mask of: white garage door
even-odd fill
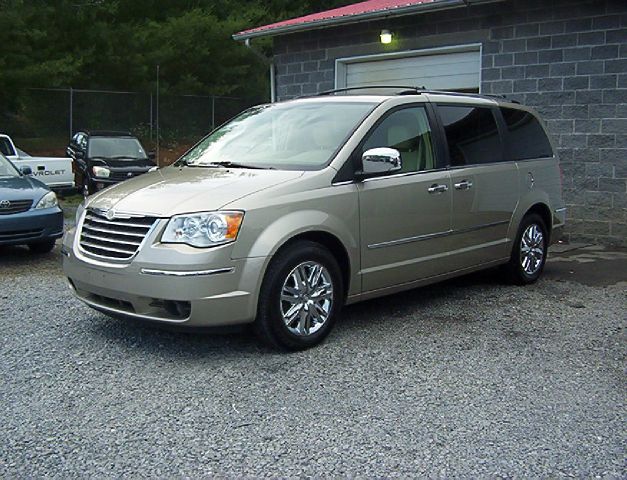
[[[426,53],[414,52],[409,55],[405,53],[391,56],[374,56],[370,58],[366,57],[338,60],[337,84],[338,88],[371,85],[393,85],[425,87],[429,89],[450,90],[479,91],[480,79],[480,50],[476,49],[461,51],[449,51],[445,53]]]

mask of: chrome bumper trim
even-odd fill
[[[178,271],[166,270],[150,269],[142,268],[141,273],[146,275],[167,276],[183,277],[204,276],[220,274],[225,273],[230,273],[234,271],[234,267],[230,267],[224,268],[205,270],[195,271]]]

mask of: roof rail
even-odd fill
[[[368,85],[370,86],[347,87],[342,88],[323,91],[312,95],[313,96],[317,96],[332,95],[330,94],[345,92],[357,90],[374,89],[403,89],[402,93],[396,93],[399,94],[407,94],[403,92],[411,91],[418,94],[425,88],[423,87],[409,86],[387,85]]]
[[[427,89],[426,87],[390,85],[371,85],[367,86],[347,87],[336,89],[328,90],[309,95],[304,95],[297,98],[302,98],[306,97],[331,95],[336,93],[340,93],[359,90],[376,89],[401,89],[393,94],[398,95],[419,95],[424,93],[429,94],[434,94],[456,96],[462,96],[478,98],[492,98],[503,99],[513,103],[521,103],[514,99],[510,99],[503,95],[493,94],[468,93]]]

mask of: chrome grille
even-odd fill
[[[28,211],[31,207],[33,202],[32,200],[12,200],[8,201],[4,200],[0,202],[0,215],[5,215],[19,213]]]
[[[101,257],[122,260],[128,260],[136,254],[143,240],[157,219],[153,217],[114,218],[110,220],[92,210],[88,210],[83,221],[80,238],[80,246],[86,252]]]

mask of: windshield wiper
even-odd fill
[[[259,169],[267,169],[274,170],[274,167],[267,167],[255,165],[246,164],[237,162],[228,161],[219,162],[201,163],[196,164],[187,162],[182,162],[179,166],[215,168],[219,167],[234,168]]]
[[[215,165],[222,166],[230,168],[238,168],[259,169],[273,169],[273,167],[262,167],[262,166],[246,164],[237,162],[228,161],[225,161],[221,162],[215,162]]]
[[[130,156],[124,155],[120,155],[122,156],[113,156],[108,158],[113,159],[129,159],[136,160],[140,159],[140,157]]]

